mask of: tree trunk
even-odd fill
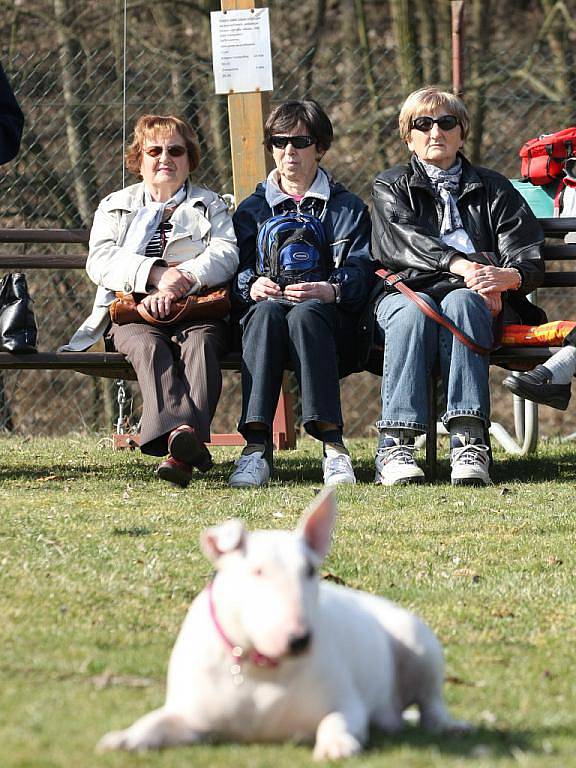
[[[360,45],[362,60],[362,68],[368,97],[370,113],[372,117],[370,124],[370,130],[374,143],[374,155],[378,158],[380,167],[384,167],[388,164],[384,150],[386,125],[381,116],[381,105],[373,71],[372,53],[368,36],[364,4],[364,0],[354,0],[357,35]]]
[[[486,79],[482,77],[483,63],[490,59],[490,36],[491,0],[473,0],[472,11],[472,33],[468,48],[470,59],[470,90],[467,100],[471,122],[471,131],[468,143],[468,153],[472,163],[477,164],[481,163],[481,151],[483,136],[484,121],[486,110]]]
[[[184,62],[185,58],[188,54],[188,43],[182,25],[182,21],[172,6],[160,5],[155,5],[152,10],[154,19],[163,41],[163,49],[170,53],[169,60],[172,95],[175,103],[176,112],[186,116],[193,126],[198,136],[204,157],[204,162],[217,170],[209,185],[220,191],[223,183],[222,164],[217,160],[220,153],[212,151],[210,143],[206,142],[204,135],[204,123],[201,119],[203,112],[202,106],[203,100],[202,95],[186,73]],[[201,25],[204,29],[205,40],[210,38],[209,15],[203,15],[203,20]],[[200,86],[202,81],[198,79]]]
[[[74,35],[73,22],[75,11],[69,4],[71,0],[54,0],[54,7],[56,23],[56,34],[59,50],[60,70],[63,88],[64,101],[66,106],[64,114],[68,143],[68,151],[77,205],[84,225],[88,226],[92,219],[93,212],[98,200],[98,190],[93,162],[92,162],[90,137],[91,133],[87,108],[88,100],[84,79],[81,70],[82,48]]]
[[[418,26],[422,66],[422,74],[423,82],[427,84],[436,83],[439,75],[438,56],[438,47],[436,41],[436,17],[434,5],[430,0],[416,0],[416,7],[418,19]]]
[[[452,79],[452,51],[451,28],[451,5],[449,0],[436,0],[434,7],[434,12],[436,19],[436,42],[438,54],[438,75],[440,83],[447,88],[451,87]]]
[[[416,89],[421,83],[421,68],[415,33],[416,26],[414,16],[410,9],[410,0],[389,0],[394,36],[396,43],[396,58],[403,91],[406,95]]]
[[[576,73],[574,69],[573,36],[575,27],[573,11],[569,10],[567,4],[561,0],[542,0],[542,5],[545,15],[543,31],[555,65],[554,84],[558,99],[566,108],[566,122],[569,123],[574,112],[574,98]]]
[[[315,19],[314,26],[311,33],[309,46],[304,58],[302,66],[305,68],[304,85],[304,92],[308,93],[313,90],[314,82],[315,61],[321,41],[322,33],[325,26],[326,6],[326,0],[316,0]]]

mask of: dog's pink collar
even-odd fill
[[[243,648],[233,643],[228,637],[224,631],[217,616],[213,595],[213,581],[210,581],[206,588],[208,599],[210,615],[213,621],[215,627],[221,639],[228,648],[235,659],[239,662],[246,658],[255,665],[260,667],[273,668],[278,666],[278,661],[260,653],[255,649],[245,652]]]

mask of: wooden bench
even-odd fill
[[[114,352],[63,352],[41,351],[33,354],[16,354],[8,352],[0,352],[0,370],[69,370],[89,375],[118,379],[136,380],[135,372],[122,353]],[[35,270],[66,270],[85,269],[87,255],[85,251],[67,249],[63,254],[51,253],[43,248],[42,253],[8,254],[0,253],[0,268],[4,271],[10,270],[30,273]],[[69,245],[87,245],[89,234],[87,230],[0,229],[0,243],[16,244]],[[273,423],[273,438],[276,449],[294,448],[296,444],[293,401],[289,392],[283,387]],[[244,438],[238,433],[212,434],[211,445],[244,445]],[[135,447],[138,441],[137,436],[117,431],[114,437],[115,448]],[[237,352],[231,352],[224,357],[220,364],[223,370],[240,371],[241,355]],[[121,430],[122,421],[119,417],[117,430]],[[37,322],[41,326],[42,319],[37,316]],[[70,335],[76,329],[70,328]]]
[[[546,265],[546,272],[543,285],[530,297],[536,303],[547,288],[559,288],[563,290],[576,287],[576,271],[567,268],[576,258],[576,243],[564,243],[565,235],[576,233],[576,218],[539,218],[546,237],[543,254]],[[506,451],[519,455],[531,454],[536,448],[538,440],[538,405],[513,395],[515,436],[510,435],[501,423],[493,423],[490,429],[490,433]],[[545,362],[558,348],[526,346],[506,346],[495,350],[491,355],[491,364],[514,370],[522,370]],[[429,390],[431,422],[426,438],[426,455],[431,477],[435,475],[437,456],[437,434],[443,427],[437,422],[438,381],[434,380]],[[554,316],[548,312],[550,321],[571,318]],[[574,298],[575,309],[573,315],[576,320],[576,292]]]
[[[41,369],[52,370],[71,370],[91,375],[122,379],[135,379],[134,371],[122,354],[114,352],[59,353],[42,351],[31,355],[25,355],[0,352],[0,369],[11,370]],[[576,272],[566,270],[566,265],[576,259],[576,243],[564,243],[564,235],[576,232],[576,218],[540,219],[547,239],[544,250],[547,272],[541,289],[576,287]],[[509,435],[501,424],[492,424],[491,434],[508,451],[523,455],[534,452],[538,438],[538,405],[514,396],[514,409],[515,437]],[[8,255],[0,254],[0,267],[4,270],[28,271],[39,269],[85,269],[86,252],[68,252],[61,254],[42,253],[38,254]],[[21,243],[85,245],[88,239],[88,231],[79,230],[0,229],[0,243]],[[491,356],[491,363],[518,371],[545,361],[555,350],[547,347],[518,346],[497,349]],[[293,406],[289,393],[283,390],[274,419],[274,443],[277,448],[290,448],[295,446]],[[437,421],[438,381],[433,381],[430,390],[430,426],[425,439],[427,464],[431,478],[435,475],[437,460],[437,436],[442,427]],[[243,439],[238,433],[212,436],[212,445],[243,445]],[[231,352],[222,361],[223,370],[240,371],[240,354]],[[120,448],[135,441],[132,435],[116,434],[115,443]],[[567,318],[550,317],[551,320]]]

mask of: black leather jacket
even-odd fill
[[[544,263],[541,254],[543,232],[535,217],[522,197],[506,178],[496,172],[472,165],[460,154],[463,168],[461,186],[457,201],[464,228],[478,252],[485,251],[493,253],[500,266],[517,268],[523,278],[520,288],[504,296],[506,321],[533,323],[545,322],[543,313],[527,301],[525,296],[543,283]],[[417,159],[413,156],[410,164],[395,167],[378,175],[373,184],[372,241],[372,254],[391,270],[403,273],[408,279],[428,274],[432,283],[454,278],[454,287],[463,287],[464,281],[449,273],[449,262],[454,256],[466,256],[440,240],[440,229],[443,209]]]
[[[13,159],[16,155],[19,149],[24,120],[23,115],[13,93],[12,89],[1,65],[0,66],[0,164],[3,164]]]

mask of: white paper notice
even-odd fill
[[[215,93],[249,92],[273,90],[269,16],[269,8],[236,10],[224,12],[211,12],[211,27],[215,89]]]

